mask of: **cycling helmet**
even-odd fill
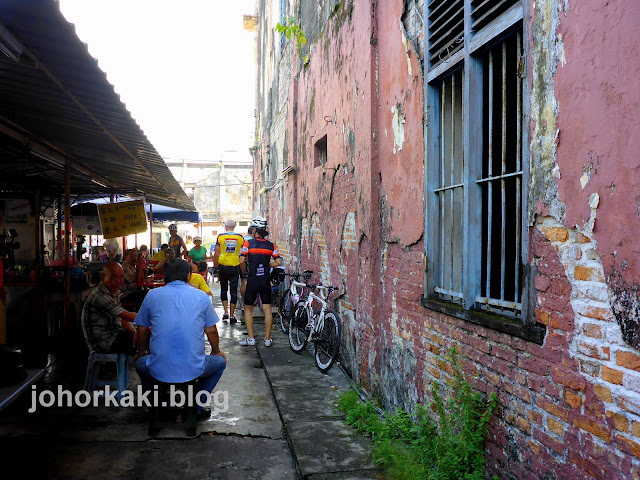
[[[258,229],[265,229],[266,231],[267,226],[267,222],[265,218],[259,216],[252,219],[250,226],[255,228]]]
[[[170,224],[168,228],[171,231],[177,231],[178,229],[176,224]]]

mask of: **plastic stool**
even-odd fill
[[[118,398],[122,398],[124,392],[127,388],[129,384],[129,364],[128,355],[124,353],[110,354],[91,352],[89,356],[85,380],[85,390],[92,391],[100,387],[108,385],[118,390]],[[117,364],[117,376],[116,380],[99,380],[100,366],[102,362],[111,362]]]
[[[160,406],[164,404],[167,406],[170,388],[173,386],[174,390],[184,392],[186,402],[192,402],[192,406],[184,405],[183,410],[186,423],[187,436],[192,437],[196,436],[197,410],[198,405],[195,402],[195,397],[190,399],[186,396],[191,385],[192,389],[192,395],[196,393],[197,378],[188,382],[180,383],[165,383],[153,378],[154,384],[158,386],[159,400],[159,404],[150,408],[150,420],[148,433],[151,438],[157,436],[160,430],[160,418],[162,409],[167,407]]]

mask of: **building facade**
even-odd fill
[[[432,381],[448,379],[440,357],[455,346],[469,382],[482,391],[499,394],[486,445],[488,474],[502,478],[615,479],[640,478],[640,265],[634,232],[640,227],[638,106],[640,94],[634,80],[640,68],[640,37],[633,32],[640,18],[633,2],[494,0],[316,1],[258,0],[257,111],[254,176],[267,186],[254,198],[254,208],[268,217],[273,239],[291,267],[316,271],[314,280],[342,286],[336,305],[343,319],[341,362],[356,381],[391,409],[429,403]],[[301,49],[274,29],[290,16],[304,30],[307,42]]]

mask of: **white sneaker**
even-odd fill
[[[253,338],[246,338],[239,342],[239,345],[244,346],[255,346],[255,339]]]
[[[270,347],[272,344],[272,339],[265,339],[264,342],[264,346],[266,347]]]

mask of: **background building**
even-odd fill
[[[246,231],[251,218],[252,182],[252,160],[250,152],[224,151],[219,161],[165,159],[170,170],[188,195],[193,201],[202,218],[202,228],[203,244],[207,245],[214,241],[216,235],[224,231],[224,221],[230,218],[236,220],[239,231]]]

